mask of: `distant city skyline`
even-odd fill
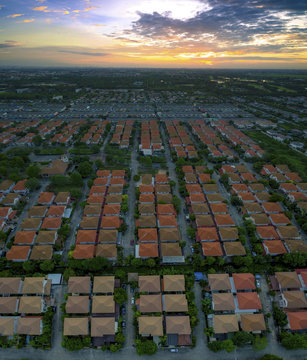
[[[31,66],[132,67],[214,68],[307,69],[307,6],[305,0],[135,0],[117,0],[113,1],[101,0],[67,0],[0,0],[0,66]]]

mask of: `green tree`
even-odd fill
[[[70,180],[72,184],[73,185],[78,187],[82,187],[83,185],[83,180],[81,174],[78,172],[74,172],[70,174]]]
[[[289,350],[300,349],[307,349],[307,334],[300,334],[296,333],[294,334],[287,332],[283,332],[281,335],[281,342],[284,347]]]
[[[40,146],[42,143],[42,137],[38,134],[39,135],[35,135],[32,140],[35,146]]]
[[[284,359],[280,357],[275,355],[270,354],[266,354],[264,355],[260,358],[258,359],[261,360],[282,360]]]
[[[88,161],[84,161],[80,163],[78,167],[78,170],[82,177],[85,178],[89,176],[91,174],[92,170],[92,166]]]
[[[47,260],[43,261],[40,265],[40,269],[44,272],[48,272],[49,273],[53,271],[54,267],[54,262],[51,260]]]
[[[136,174],[133,176],[133,180],[136,182],[138,182],[140,179],[140,175]]]
[[[124,304],[128,299],[127,293],[126,293],[125,289],[121,288],[116,288],[114,291],[114,301],[120,305]]]
[[[236,346],[234,344],[232,340],[228,339],[229,340],[223,340],[221,343],[221,345],[222,349],[229,353],[235,350]]]
[[[262,337],[258,336],[254,339],[253,348],[253,350],[256,351],[261,351],[265,349],[267,347],[268,341],[266,337]]]
[[[75,199],[80,199],[82,197],[82,193],[81,190],[77,189],[72,189],[70,193],[71,193],[71,196]]]
[[[155,354],[157,350],[157,346],[153,341],[149,340],[141,341],[142,340],[137,340],[136,343],[136,351],[138,355],[151,355]]]
[[[242,347],[247,345],[251,343],[254,339],[253,335],[247,332],[242,331],[238,331],[233,335],[231,340],[232,340],[235,345],[238,346]]]
[[[31,274],[35,271],[36,267],[36,266],[35,262],[31,261],[26,261],[22,263],[23,270],[27,273],[31,273]]]
[[[36,165],[31,165],[26,169],[26,173],[29,179],[30,178],[35,178],[39,177],[41,171],[40,167],[39,167]]]
[[[40,185],[39,180],[36,178],[29,178],[25,183],[25,187],[31,192],[37,189]]]

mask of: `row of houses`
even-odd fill
[[[162,140],[161,140],[159,128],[159,123],[155,120],[152,120],[148,121],[142,121],[141,124],[141,137],[139,147],[140,152],[142,152],[144,156],[149,155],[151,155],[150,156],[160,152],[163,148]]]
[[[23,279],[19,277],[9,278],[4,277],[0,279],[0,335],[10,340],[13,339],[14,335],[27,335],[29,341],[33,335],[34,336],[41,335],[43,331],[43,315],[49,306],[53,306],[53,299],[50,297],[52,281],[44,277],[26,277]]]
[[[260,298],[256,290],[255,278],[253,274],[249,273],[239,273],[230,275],[226,274],[207,274],[208,287],[205,290],[205,297],[210,300],[211,306],[211,311],[208,311],[207,318],[208,327],[213,328],[213,333],[210,337],[210,341],[224,340],[231,334],[241,330],[247,332],[258,334],[266,331],[266,326]]]
[[[161,336],[167,335],[166,346],[170,347],[183,346],[190,346],[192,342],[192,334],[190,322],[190,318],[188,314],[188,301],[185,294],[185,280],[184,275],[163,275],[162,279],[159,275],[154,275],[144,276],[138,275],[138,287],[137,289],[140,296],[135,300],[136,308],[142,315],[137,317],[138,333],[140,337],[153,339],[158,345]]]
[[[97,170],[97,177],[94,181],[94,183],[90,190],[86,205],[83,212],[83,216],[76,235],[76,245],[72,255],[75,259],[80,259],[91,258],[95,256],[102,256],[111,260],[117,259],[117,245],[120,241],[118,229],[119,229],[123,221],[121,218],[121,207],[123,199],[124,186],[126,182],[125,178],[126,174],[124,170]]]
[[[120,280],[112,276],[95,276],[92,281],[89,276],[74,277],[69,277],[67,299],[65,306],[65,313],[63,331],[63,336],[91,336],[91,341],[94,346],[110,345],[116,341],[116,334],[118,330],[118,324],[120,313],[120,306],[114,300],[114,293],[115,289],[120,288]]]
[[[283,164],[279,164],[275,166],[270,164],[265,164],[262,168],[260,172],[261,175],[267,178],[273,179],[280,184],[279,190],[287,197],[287,199],[293,203],[296,202],[301,209],[306,211],[307,207],[307,183],[302,182],[302,179],[297,172],[291,172],[288,166]]]
[[[188,194],[186,201],[189,213],[193,215],[193,220],[196,231],[196,241],[200,243],[203,256],[242,256],[246,254],[246,250],[238,239],[238,230],[232,218],[229,213],[228,205],[223,201],[225,200],[219,191],[217,184],[211,182],[210,174],[206,173],[206,168],[203,166],[197,166],[193,167],[188,165],[182,167],[186,184],[186,190]]]
[[[158,174],[154,177],[150,174],[143,174],[139,186],[139,197],[137,206],[138,216],[136,220],[136,225],[138,237],[138,243],[135,248],[136,258],[153,258],[161,256],[164,263],[171,262],[184,262],[181,246],[179,246],[180,236],[177,221],[177,214],[172,203],[173,198],[168,177],[164,174]]]
[[[59,241],[58,236],[58,231],[61,227],[63,219],[68,219],[71,215],[72,209],[70,205],[71,200],[69,192],[60,192],[56,195],[51,192],[41,192],[36,205],[31,207],[28,211],[27,216],[21,223],[19,228],[15,235],[13,245],[6,254],[6,258],[13,261],[22,262],[28,260],[46,260],[52,258],[55,245]]]
[[[178,120],[165,120],[165,124],[169,137],[169,143],[171,151],[175,151],[177,157],[190,158],[197,158],[198,154],[194,145],[194,142],[189,135],[185,129]]]
[[[20,139],[19,133],[27,133],[27,129],[32,128],[37,128],[39,124],[39,120],[34,120],[30,121],[27,121],[19,122],[16,124],[11,121],[7,122],[3,122],[0,127],[4,130],[1,133],[0,139],[0,143],[4,145],[14,145],[18,144],[18,140]],[[24,139],[25,143],[29,143],[33,142],[31,140],[33,136],[31,134],[27,137],[24,137]]]
[[[300,238],[297,228],[293,225],[287,216],[283,213],[284,211],[280,203],[270,202],[270,195],[265,187],[262,183],[258,183],[254,174],[248,171],[245,165],[223,165],[220,170],[220,174],[228,174],[231,185],[231,193],[239,198],[243,205],[239,208],[243,215],[248,215],[247,219],[251,220],[256,227],[256,234],[261,241],[265,254],[273,256],[295,251],[306,247]]]
[[[115,130],[113,134],[111,141],[110,139],[110,144],[120,145],[118,146],[121,148],[127,148],[129,147],[132,130],[132,129],[134,125],[134,121],[132,120],[127,120],[125,121],[121,120],[116,123]]]
[[[269,277],[270,288],[275,291],[274,299],[275,305],[279,307],[287,316],[288,323],[285,328],[291,331],[307,331],[307,300],[306,296],[307,286],[307,269],[296,269],[295,271],[289,272],[277,272],[273,275]]]
[[[225,121],[221,121],[217,122],[214,122],[212,125],[221,135],[227,139],[233,147],[239,146],[244,152],[244,156],[248,158],[256,157],[261,158],[265,153],[263,149],[251,139],[242,132],[231,125]]]
[[[200,142],[206,146],[209,151],[209,155],[213,158],[225,157],[230,160],[234,159],[235,154],[221,139],[212,128],[211,128],[202,120],[198,120],[196,121],[191,121],[189,122],[191,126],[193,134],[198,138]]]
[[[98,144],[102,141],[103,135],[105,131],[106,126],[109,122],[108,120],[105,120],[101,121],[95,121],[92,126],[88,129],[87,133],[85,133],[81,139],[81,142],[90,145]]]

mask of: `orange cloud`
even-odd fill
[[[31,19],[27,19],[20,21],[16,21],[16,23],[30,23],[36,20],[33,18]]]
[[[98,8],[99,7],[91,6],[84,9],[85,12]]]
[[[33,7],[32,10],[37,11],[43,11],[47,9],[47,6],[40,6],[38,7]]]
[[[8,15],[7,18],[13,18],[25,15],[23,14],[11,14],[13,15]]]
[[[74,10],[71,12],[78,13],[81,11],[79,10]]]

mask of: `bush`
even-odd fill
[[[151,355],[155,354],[157,350],[157,346],[153,341],[149,340],[142,341],[140,340],[136,340],[136,351],[138,355]]]

